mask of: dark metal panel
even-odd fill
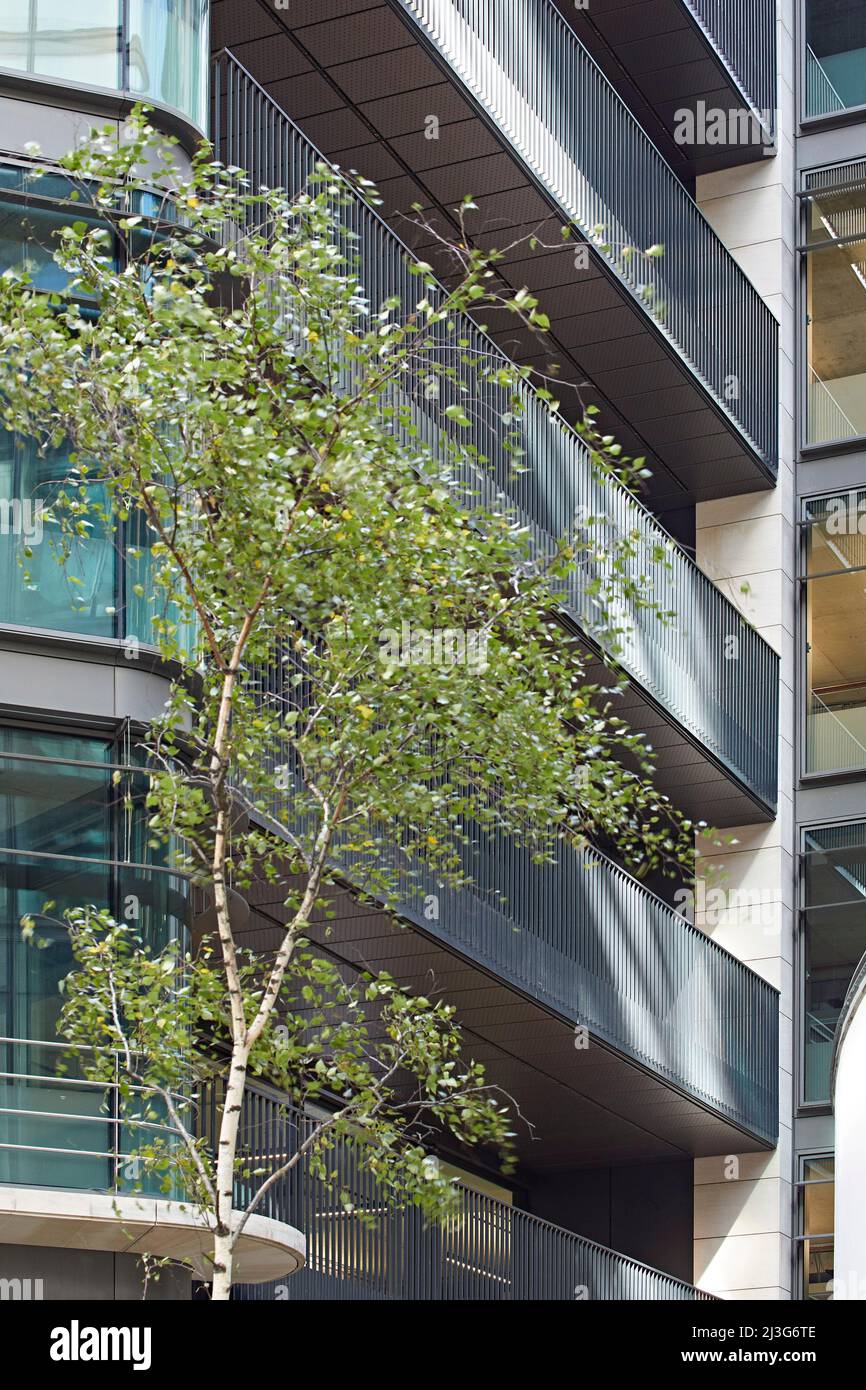
[[[578,9],[568,0],[553,0],[559,10],[580,37],[631,110],[673,166],[685,178],[772,155],[776,112],[776,0],[595,0],[585,9]],[[718,145],[684,145],[676,140],[677,123],[683,110],[697,111],[699,101],[708,110],[760,112],[761,123],[754,126],[746,143],[726,140]]]

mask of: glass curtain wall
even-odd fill
[[[804,443],[811,445],[847,440],[866,435],[866,162],[809,176],[810,187],[805,196],[807,231],[803,251],[806,264],[807,413]]]
[[[0,67],[70,83],[127,91],[178,109],[203,130],[207,125],[208,33],[209,0],[85,0],[0,0]]]
[[[114,780],[121,747],[99,739],[0,727],[0,1116],[0,1182],[107,1190],[123,1179],[113,1150],[128,1151],[136,1145],[133,1130],[120,1125],[115,1146],[116,1097],[85,1081],[73,1060],[61,1078],[57,1067],[64,1054],[56,1029],[61,1006],[60,982],[71,971],[73,960],[63,914],[71,908],[89,905],[110,909],[119,920],[129,920],[156,950],[171,939],[183,939],[187,928],[188,898],[184,881],[161,866],[162,852],[149,848],[144,804],[146,775],[127,766]],[[35,918],[34,942],[24,941],[20,924],[25,915]]]
[[[866,490],[810,501],[805,508],[805,565],[801,577],[804,602],[806,697],[805,773],[810,774],[844,772],[866,767]]]
[[[866,949],[866,821],[811,830],[806,832],[803,859],[802,959],[803,981],[801,1020],[802,1098],[806,1104],[830,1104],[830,1073],[837,1025],[850,982]]]
[[[140,514],[115,527],[108,516],[106,490],[97,483],[88,487],[89,529],[86,538],[65,536],[60,521],[63,500],[79,493],[80,485],[64,449],[41,450],[37,440],[0,429],[0,623],[22,628],[155,644],[155,624],[174,623],[177,617],[154,581],[153,536]],[[87,221],[86,206],[69,203],[70,183],[60,175],[33,176],[26,166],[0,164],[0,273],[8,269],[28,272],[35,287],[46,292],[65,290],[68,281],[53,259],[57,233],[70,216]],[[182,649],[189,651],[192,633],[182,624],[179,634]],[[123,248],[116,246],[115,263],[119,264]],[[85,314],[89,303],[81,299]]]
[[[816,1157],[802,1160],[802,1177],[798,1185],[800,1228],[798,1243],[800,1247],[801,1289],[800,1298],[810,1301],[827,1301],[832,1299],[832,1281],[834,1277],[834,1159],[830,1157]]]

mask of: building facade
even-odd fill
[[[863,950],[866,843],[866,680],[857,625],[866,501],[866,336],[858,295],[866,293],[866,0],[587,0],[296,0],[100,0],[83,5],[11,0],[0,8],[0,266],[34,263],[37,285],[54,286],[49,234],[69,213],[61,177],[27,178],[36,141],[48,166],[94,123],[117,122],[143,97],[188,154],[202,133],[257,182],[298,189],[319,158],[374,179],[382,204],[352,211],[370,298],[413,294],[406,248],[448,273],[411,207],[448,233],[465,193],[478,203],[468,228],[481,246],[513,246],[500,267],[505,285],[531,288],[551,323],[544,341],[492,313],[465,328],[490,350],[543,369],[554,362],[564,383],[562,424],[528,394],[522,427],[531,470],[510,501],[539,536],[561,533],[587,505],[660,548],[652,581],[673,624],[638,615],[621,656],[630,680],[624,712],[657,750],[659,784],[682,811],[717,828],[695,885],[643,885],[599,849],[539,869],[508,845],[490,845],[476,879],[503,888],[507,909],[477,890],[431,891],[435,912],[405,903],[406,932],[344,892],[327,943],[348,969],[377,966],[422,989],[432,974],[457,1010],[474,1052],[533,1120],[513,1179],[445,1147],[438,1157],[463,1179],[462,1219],[434,1233],[408,1213],[390,1213],[373,1229],[341,1220],[310,1184],[294,1184],[276,1218],[307,1237],[306,1267],[276,1283],[252,1240],[242,1298],[826,1298],[833,1274],[831,1082],[836,1025]],[[119,902],[135,891],[159,932],[181,934],[193,923],[187,887],[145,847],[133,734],[162,707],[171,673],[161,668],[136,591],[146,579],[146,536],[95,536],[77,559],[73,591],[41,543],[23,577],[20,546],[40,526],[39,489],[57,468],[12,433],[0,438],[0,1047],[0,1280],[59,1298],[85,1287],[92,1298],[133,1297],[138,1277],[134,1247],[103,1208],[123,1176],[123,1116],[105,1117],[100,1097],[53,1076],[58,980],[69,967],[60,937],[33,968],[17,923],[46,900]],[[574,421],[589,403],[629,455],[646,457],[651,475],[641,502],[613,489],[602,499]],[[575,582],[564,615],[596,652],[585,596]],[[246,931],[263,946],[280,926],[252,894]],[[341,1156],[361,1207],[378,1201],[350,1153]],[[178,1275],[159,1296],[187,1297],[190,1278]],[[627,246],[665,249],[649,262],[620,254]],[[529,252],[525,238],[540,227],[545,248]],[[420,416],[420,431],[432,442],[441,426]],[[509,470],[487,440],[494,475]]]

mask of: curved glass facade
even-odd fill
[[[126,767],[115,784],[114,773],[122,749],[100,739],[0,727],[0,1182],[106,1190],[136,1179],[118,1158],[136,1147],[135,1125],[120,1123],[115,1097],[102,1086],[86,1082],[74,1064],[61,1079],[56,1066],[64,1050],[55,1030],[61,1007],[59,984],[74,966],[66,929],[57,922],[68,908],[90,904],[110,909],[119,920],[130,920],[155,949],[185,934],[189,901],[185,880],[161,866],[159,853],[149,848],[144,807],[146,775]],[[36,917],[39,946],[24,942],[19,921],[28,914]]]
[[[153,581],[152,534],[139,514],[113,527],[105,514],[106,492],[97,483],[88,489],[90,533],[69,549],[52,509],[81,488],[63,449],[40,451],[36,440],[0,429],[0,624],[91,637],[155,644],[155,624],[173,620],[169,604]],[[9,268],[28,271],[36,288],[49,292],[65,289],[65,276],[52,258],[56,234],[70,215],[63,203],[69,188],[62,176],[50,174],[34,178],[24,166],[0,165],[0,273]],[[191,633],[185,628],[178,634],[183,648],[189,650]],[[87,212],[78,204],[74,216],[86,220]]]
[[[0,67],[75,84],[123,90],[178,109],[203,130],[206,123],[209,0],[80,0],[0,0]]]
[[[127,87],[131,92],[180,110],[204,130],[207,124],[208,57],[209,53],[208,0],[128,0],[126,51],[128,56]]]

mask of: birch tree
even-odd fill
[[[141,1146],[146,1169],[183,1186],[211,1223],[214,1299],[229,1297],[236,1246],[249,1215],[300,1161],[318,1163],[327,1180],[329,1145],[351,1135],[392,1197],[441,1211],[451,1190],[424,1159],[431,1130],[448,1128],[465,1143],[508,1149],[508,1105],[464,1054],[448,1004],[412,997],[388,977],[347,980],[310,943],[314,918],[326,919],[338,883],[395,912],[429,877],[469,887],[473,855],[489,836],[513,836],[542,867],[565,842],[578,848],[601,837],[639,874],[689,862],[695,832],[654,788],[651,751],[616,713],[617,675],[603,688],[589,679],[587,650],[561,612],[562,585],[583,566],[600,631],[614,651],[623,610],[647,609],[644,621],[669,621],[654,608],[641,541],[589,516],[544,548],[496,487],[483,453],[460,440],[479,409],[521,472],[521,408],[531,373],[467,348],[462,315],[496,302],[542,330],[546,320],[530,294],[508,295],[496,277],[496,255],[460,247],[459,276],[447,292],[434,285],[428,265],[416,264],[417,302],[372,304],[360,279],[348,208],[373,191],[323,168],[303,191],[256,189],[202,146],[187,175],[139,111],[119,148],[107,132],[66,157],[71,214],[54,250],[68,288],[45,296],[20,272],[0,278],[0,404],[6,424],[69,456],[49,504],[60,564],[83,545],[94,525],[137,525],[146,541],[126,556],[148,624],[129,638],[155,646],[174,679],[164,714],[140,735],[141,757],[149,771],[149,833],[212,906],[215,934],[198,949],[153,947],[92,903],[68,916],[79,970],[67,981],[63,1028],[73,1042],[101,1041],[93,1075],[120,1051],[128,1080],[174,1134],[171,1144]],[[245,1091],[252,1075],[268,1078],[298,1105],[327,1099],[331,1109],[300,1152],[271,1161],[238,1143]],[[232,921],[232,898],[259,881],[278,889],[285,926],[273,952],[248,952]],[[599,437],[590,412],[581,425],[593,466],[608,487],[633,486],[644,468]],[[195,1128],[195,1095],[218,1081],[221,1096],[214,1154]],[[243,1211],[236,1207],[240,1179],[253,1173],[256,1190]],[[536,384],[551,413],[559,409],[546,383]]]

